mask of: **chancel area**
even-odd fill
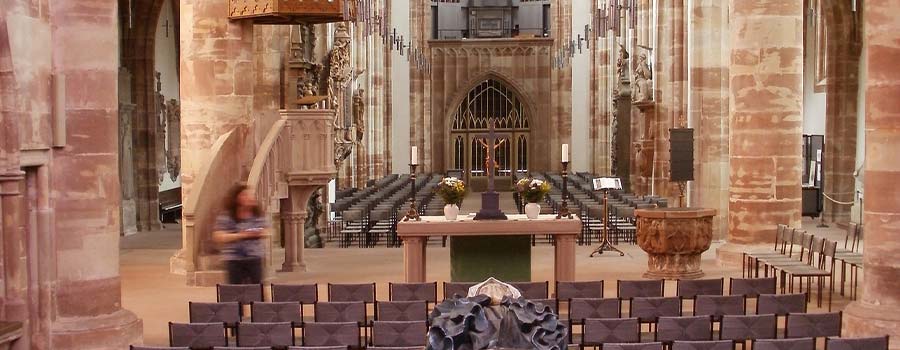
[[[900,103],[900,2],[885,0],[0,0],[0,349],[259,350],[415,349],[868,350],[900,349]]]

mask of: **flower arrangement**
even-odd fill
[[[540,203],[550,191],[551,188],[549,183],[543,180],[528,178],[524,178],[518,181],[517,180],[515,187],[517,192],[529,203]]]
[[[461,205],[462,201],[466,194],[467,190],[465,182],[455,177],[447,177],[442,179],[435,189],[436,194],[442,198],[446,204],[450,204]]]

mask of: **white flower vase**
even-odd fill
[[[524,208],[526,216],[529,219],[537,219],[541,211],[541,207],[539,204],[535,203],[527,203]]]
[[[460,211],[460,209],[457,205],[453,204],[447,204],[444,208],[444,213],[445,219],[449,221],[453,221],[457,220],[458,215]]]

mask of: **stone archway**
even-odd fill
[[[180,8],[175,0],[158,0],[138,2],[119,0],[121,63],[119,78],[120,126],[120,164],[122,199],[122,233],[160,229],[159,208],[160,184],[167,171],[169,161],[165,154],[168,145],[181,145],[177,132],[171,135],[160,129],[162,124],[180,126],[179,122],[172,123],[169,119],[179,117],[180,106],[167,102],[178,97],[160,95],[160,77],[157,73],[156,43],[159,20],[165,10],[171,11],[174,19],[166,25],[165,32],[175,39],[176,55],[178,50]],[[173,165],[177,170],[178,154]]]

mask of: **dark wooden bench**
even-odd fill
[[[177,223],[180,219],[182,215],[182,208],[181,187],[163,191],[159,193],[158,202],[159,200],[159,217],[161,224],[170,223]]]

